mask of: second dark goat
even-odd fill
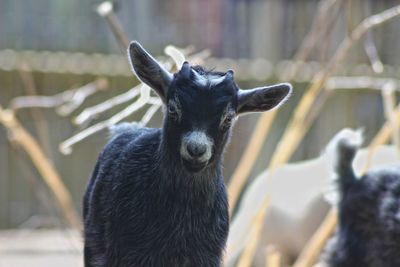
[[[328,243],[321,264],[331,267],[391,267],[400,266],[400,166],[389,167],[378,170],[372,170],[360,177],[355,174],[352,164],[358,148],[361,143],[361,134],[348,129],[340,133],[333,151],[337,156],[334,164],[339,195],[338,209],[339,213],[339,224],[335,234]]]
[[[155,90],[164,103],[166,110],[162,129],[153,129],[140,127],[130,124],[123,124],[114,128],[111,140],[100,155],[84,196],[84,208],[85,266],[129,267],[140,266],[188,267],[193,266],[207,267],[220,266],[228,233],[229,223],[227,196],[222,174],[222,154],[229,138],[234,120],[239,114],[266,111],[278,106],[287,99],[291,91],[290,84],[281,84],[247,90],[240,90],[233,79],[233,72],[209,72],[198,66],[191,67],[186,61],[177,73],[172,74],[167,71],[136,42],[132,42],[128,51],[133,70],[141,81]]]

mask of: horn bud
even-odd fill
[[[182,76],[189,78],[190,77],[191,69],[191,68],[188,62],[186,60],[182,65],[182,66],[179,72]]]
[[[234,71],[231,69],[230,69],[226,72],[225,76],[225,79],[233,79]]]

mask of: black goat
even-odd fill
[[[340,196],[339,201],[339,224],[335,234],[327,244],[322,262],[326,265],[332,267],[396,267],[400,265],[400,167],[396,166],[368,172],[360,178],[355,175],[352,165],[357,150],[361,143],[361,134],[347,129],[338,135],[335,150],[337,156],[335,163],[336,180]]]
[[[136,42],[132,42],[128,50],[131,65],[138,78],[156,91],[166,105],[166,112],[162,129],[143,128],[133,124],[122,124],[114,128],[111,140],[100,155],[84,197],[84,206],[85,266],[172,266],[220,266],[228,232],[229,222],[227,197],[222,174],[222,154],[230,135],[232,125],[236,115],[248,112],[265,111],[275,107],[287,99],[291,91],[290,84],[282,84],[249,90],[240,90],[233,79],[233,72],[209,72],[198,66],[192,67],[185,61],[178,73],[170,74]]]

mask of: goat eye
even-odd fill
[[[223,123],[222,121],[222,126],[225,128],[229,127],[231,125],[233,118],[232,116],[226,116],[224,119]]]
[[[168,108],[168,112],[171,117],[175,119],[178,118],[178,112],[176,106],[173,105],[169,105]]]

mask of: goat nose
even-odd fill
[[[194,158],[196,158],[200,157],[206,152],[207,148],[206,144],[189,143],[188,145],[187,143],[187,150],[190,156]]]

